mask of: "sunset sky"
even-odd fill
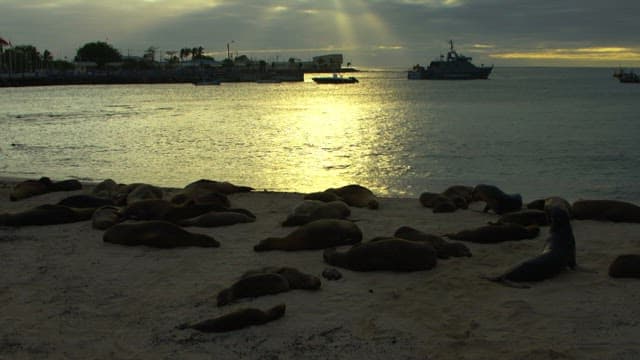
[[[206,53],[218,59],[226,58],[226,44],[230,43],[232,52],[259,59],[282,60],[294,57],[306,60],[315,55],[341,52],[355,67],[394,67],[405,68],[417,63],[426,63],[447,50],[449,39],[453,40],[459,52],[474,58],[474,63],[503,65],[640,66],[640,0],[321,0],[49,0],[0,0],[0,36],[16,45],[30,44],[42,51],[47,48],[58,58],[72,59],[79,47],[88,42],[106,41],[124,54],[139,55],[153,45],[162,53],[186,47],[203,46]]]

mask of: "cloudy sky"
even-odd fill
[[[140,55],[151,46],[158,48],[161,53],[186,47],[205,47],[205,52],[218,59],[226,58],[227,42],[233,53],[244,54],[256,59],[279,60],[295,57],[305,60],[315,55],[340,52],[356,67],[408,67],[416,63],[426,63],[448,49],[448,40],[453,40],[458,51],[474,58],[475,63],[503,65],[640,66],[640,0],[313,0],[0,0],[0,36],[16,45],[30,44],[42,51],[47,48],[58,58],[73,58],[77,49],[87,42],[106,41],[124,54]]]

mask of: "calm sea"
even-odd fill
[[[308,73],[305,82],[272,84],[224,83],[220,86],[166,85],[82,86],[18,88],[0,88],[0,176],[33,178],[43,176],[99,181],[108,178],[124,183],[143,182],[166,186],[182,186],[201,178],[228,181],[267,190],[309,192],[356,182],[386,196],[415,197],[425,191],[441,191],[453,184],[493,183],[508,192],[520,192],[526,200],[557,194],[573,201],[579,198],[619,198],[640,203],[640,84],[621,84],[612,77],[613,68],[496,68],[488,81],[407,81],[405,71],[372,71],[356,73],[361,83],[352,85],[316,85]]]

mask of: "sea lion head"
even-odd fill
[[[561,228],[570,225],[570,216],[564,208],[557,206],[551,206],[548,211],[548,215],[551,225],[551,230]]]

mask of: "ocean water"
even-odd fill
[[[497,67],[487,81],[407,81],[405,71],[368,71],[355,74],[361,83],[350,85],[316,85],[307,73],[305,82],[272,84],[224,83],[219,86],[194,86],[190,84],[83,86],[0,88],[0,176],[30,178],[48,176],[55,180],[70,178],[95,181],[111,178],[122,183],[144,182],[165,186],[182,186],[201,178],[229,181],[263,190],[309,192],[354,183],[365,185],[381,196],[414,197],[425,191],[441,191],[451,184],[495,184],[507,192],[520,192],[526,201],[557,194],[573,201],[579,198],[616,198],[640,203],[640,84],[621,84],[611,77],[613,68],[527,68]]]

